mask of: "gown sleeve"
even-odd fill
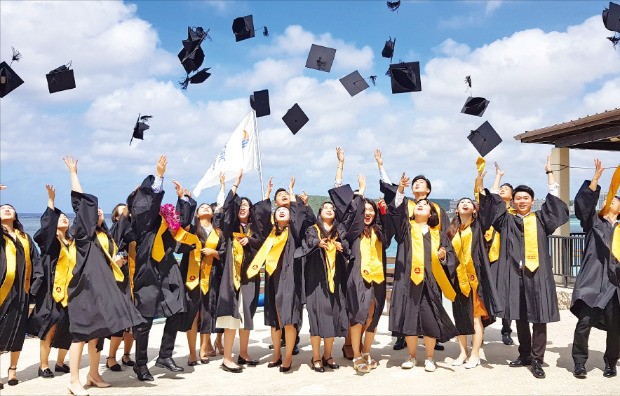
[[[567,204],[560,199],[551,194],[547,194],[545,201],[540,210],[540,217],[544,225],[545,231],[547,235],[551,235],[556,229],[569,220],[569,210]]]
[[[586,179],[575,197],[574,203],[575,211],[575,215],[579,220],[584,232],[588,233],[593,226],[593,220],[596,215],[596,207],[600,194],[601,188],[597,185],[596,191],[592,191],[589,187],[590,181]]]
[[[480,223],[482,229],[487,230],[492,226],[497,230],[500,231],[505,218],[508,213],[506,209],[506,205],[499,195],[490,193],[488,189],[484,189],[486,194],[479,194],[480,207],[477,219]]]
[[[97,197],[89,194],[72,191],[71,196],[72,206],[76,216],[70,229],[70,233],[77,242],[91,239],[94,236],[98,220],[98,202]]]
[[[40,229],[34,234],[34,240],[38,245],[43,255],[49,252],[51,245],[57,241],[56,235],[59,217],[62,212],[58,208],[51,209],[47,207],[40,220]]]
[[[392,233],[398,243],[402,243],[405,237],[408,237],[409,233],[408,226],[408,215],[407,211],[408,205],[408,200],[406,197],[403,202],[397,207],[394,206],[394,201],[391,202],[388,207],[388,216],[389,214],[392,229]]]
[[[334,205],[336,212],[336,218],[341,224],[344,220],[344,217],[350,204],[352,203],[354,197],[354,193],[349,184],[346,184],[339,187],[332,188],[328,192],[331,200]]]
[[[191,197],[187,197],[186,196],[187,200],[180,198],[177,199],[176,210],[179,214],[179,218],[181,226],[184,229],[190,225],[191,225],[193,218],[197,205],[196,201]]]
[[[271,231],[272,227],[271,216],[272,216],[271,209],[271,201],[269,198],[264,200],[260,201],[253,205],[251,211],[251,215],[258,229],[261,239],[263,239],[267,237]]]
[[[347,208],[342,221],[339,225],[339,232],[342,240],[347,240],[348,246],[352,246],[354,241],[361,235],[364,229],[364,207],[365,207],[363,198],[359,195],[355,195],[351,203]]]
[[[154,175],[150,175],[144,179],[137,191],[134,199],[130,208],[132,223],[132,228],[135,234],[136,240],[142,240],[147,232],[155,232],[160,223],[159,220],[159,213],[162,200],[164,195],[164,191],[156,193],[152,191],[152,186],[155,179]]]

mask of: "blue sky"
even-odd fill
[[[383,149],[387,169],[394,180],[403,171],[410,175],[425,173],[433,182],[433,197],[454,198],[470,195],[477,154],[465,136],[488,119],[505,141],[486,157],[489,167],[488,186],[492,181],[494,160],[506,171],[505,181],[531,184],[540,196],[545,191],[544,162],[550,146],[520,144],[512,138],[519,133],[620,107],[620,52],[612,47],[600,16],[606,1],[404,1],[397,13],[388,10],[385,1],[260,1],[14,2],[0,1],[0,59],[10,60],[12,46],[24,55],[13,67],[26,83],[0,101],[0,183],[10,186],[0,196],[0,201],[13,203],[20,212],[41,212],[46,204],[45,183],[56,185],[59,207],[69,211],[70,180],[60,157],[69,153],[80,159],[79,171],[84,189],[98,196],[106,213],[152,171],[160,153],[169,156],[165,200],[173,201],[173,177],[192,190],[249,108],[248,97],[254,90],[269,89],[272,115],[259,119],[264,177],[274,176],[276,186],[287,185],[292,174],[297,177],[297,191],[324,195],[332,185],[336,164],[335,147],[341,145],[346,152],[345,181],[354,183],[357,172],[368,175],[370,196],[379,196],[373,148]],[[189,25],[210,29],[211,40],[202,44],[206,57],[203,67],[211,67],[212,77],[181,92],[177,82],[185,73],[176,57]],[[384,75],[390,60],[381,57],[381,49],[389,36],[397,38],[394,61],[420,61],[423,92],[391,95],[389,78]],[[72,59],[78,89],[48,94],[45,73]],[[330,74],[303,68],[311,43],[337,48],[336,60]],[[256,28],[267,25],[271,34],[236,43],[231,28],[234,17],[252,14]],[[463,78],[472,75],[474,96],[484,96],[492,102],[482,119],[458,113],[467,96]],[[357,69],[363,76],[378,75],[377,85],[351,98],[337,80]],[[280,118],[295,103],[299,103],[311,120],[296,136],[292,136]],[[573,151],[571,166],[589,167],[596,156],[609,166],[618,165],[618,154],[599,151]],[[127,146],[137,113],[154,115],[144,139]],[[257,174],[245,177],[241,192],[257,200],[261,194]],[[575,169],[571,176],[571,195],[592,170]],[[206,190],[200,200],[214,201],[216,190]],[[601,183],[606,186],[612,173],[607,171]]]

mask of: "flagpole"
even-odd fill
[[[256,131],[256,146],[258,153],[259,169],[259,173],[261,189],[261,193],[264,198],[263,172],[262,174],[262,160],[260,148],[260,140],[257,122],[256,111],[252,110],[254,126],[254,130]]]

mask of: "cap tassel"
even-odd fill
[[[264,26],[263,29],[263,35],[264,37],[268,37],[269,35],[268,27],[266,26]]]
[[[376,81],[377,77],[376,75],[373,75],[369,76],[369,78],[371,81],[374,87],[376,85]]]
[[[9,67],[13,62],[14,61],[19,61],[22,57],[21,53],[18,51],[13,47],[12,48],[12,59],[10,65],[9,63]]]
[[[387,1],[387,6],[389,10],[394,11],[398,10],[398,9],[400,6],[401,1],[399,0],[395,1]]]
[[[188,74],[184,80],[179,81],[179,85],[180,84],[182,90],[186,90],[190,81],[189,74]]]
[[[615,49],[617,45],[620,41],[620,36],[611,36],[606,38],[611,41],[613,45],[614,49]]]
[[[471,87],[472,87],[472,83],[471,76],[466,76],[464,81],[465,81],[467,87],[465,92],[469,94],[470,98],[472,96]]]

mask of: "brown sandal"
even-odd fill
[[[352,345],[348,345],[344,344],[342,348],[343,357],[349,360],[353,360],[353,352]]]

